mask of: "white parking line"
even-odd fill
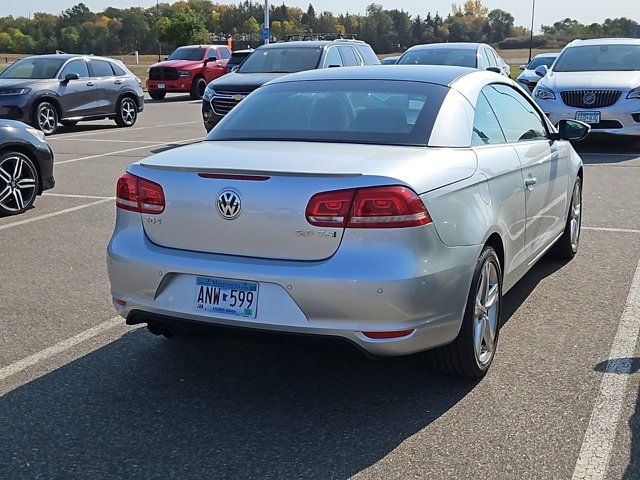
[[[184,143],[193,142],[204,139],[202,137],[193,138],[179,141],[171,142],[160,143],[138,147],[100,154],[86,156],[62,161],[54,162],[55,166],[65,164],[108,156],[118,155],[124,153],[165,146],[172,145],[172,144],[179,145]]]
[[[201,121],[188,121],[186,122],[182,122],[163,124],[141,127],[136,127],[125,129],[118,128],[100,129],[94,131],[63,135],[61,134],[54,136],[48,137],[47,140],[66,139],[87,136],[99,134],[114,133],[132,132],[165,127],[185,125],[201,123]]]
[[[75,198],[96,199],[115,199],[115,197],[100,196],[86,195],[70,194],[54,193],[46,192],[41,195],[46,196],[59,197],[68,198]]]
[[[86,142],[96,142],[119,143],[150,143],[154,144],[157,143],[157,140],[126,140],[104,139],[97,139],[75,138],[62,138],[61,140],[65,141]]]
[[[607,227],[583,227],[582,226],[583,230],[592,231],[596,231],[614,233],[623,233],[640,234],[640,230],[632,229],[615,228]]]
[[[573,473],[572,480],[599,480],[605,478],[610,455],[615,439],[617,426],[626,391],[628,377],[632,372],[632,360],[640,331],[640,261],[634,275],[624,310],[609,356],[601,386],[600,394],[596,401],[583,441],[578,459]]]
[[[58,343],[26,357],[4,367],[0,368],[0,382],[41,362],[55,355],[57,355],[73,347],[123,324],[123,319],[120,317],[115,317]]]
[[[107,197],[93,202],[69,208],[62,210],[39,216],[6,224],[0,226],[0,230],[3,230],[37,221],[46,219],[86,208],[97,205],[112,201],[114,199],[111,197]]]

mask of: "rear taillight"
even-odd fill
[[[320,193],[313,196],[306,209],[306,218],[310,224],[323,227],[352,228],[394,228],[409,227],[425,225],[432,222],[431,218],[422,201],[418,195],[410,189],[402,186],[383,186],[357,189],[342,190]]]
[[[148,214],[159,214],[163,212],[165,207],[165,201],[162,187],[156,183],[133,175],[129,173],[125,173],[117,182],[116,193],[116,206],[121,209]]]

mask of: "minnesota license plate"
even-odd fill
[[[258,285],[256,282],[240,281],[227,279],[203,277],[197,277],[195,286],[194,307],[196,311],[222,314],[245,318],[255,318],[258,295]]]
[[[600,112],[577,112],[575,119],[579,121],[582,121],[589,124],[595,124],[600,123]]]
[[[157,86],[159,89],[163,89],[165,88],[165,84],[164,83],[161,83],[157,84]]]

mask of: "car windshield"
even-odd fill
[[[229,140],[256,141],[299,141],[419,146],[426,145],[442,102],[448,91],[446,87],[434,84],[405,81],[352,80],[326,80],[322,81],[290,82],[267,85],[259,89],[242,102],[214,128],[206,139],[210,141]]]
[[[56,74],[64,62],[64,59],[50,58],[43,58],[28,58],[17,61],[0,74],[0,78],[11,79],[51,79],[56,77]]]
[[[636,71],[640,70],[640,45],[590,45],[588,46],[579,46],[567,48],[561,55],[556,62],[553,69],[556,72],[610,71]]]
[[[477,64],[476,51],[472,49],[444,48],[430,48],[426,49],[420,49],[407,51],[399,60],[397,64],[404,65],[446,65],[476,68]]]
[[[553,63],[557,57],[536,57],[531,61],[527,67],[527,69],[531,70],[535,70],[538,66],[544,65],[549,68],[550,68]]]
[[[245,52],[241,53],[233,53],[231,57],[228,62],[228,65],[237,65],[241,63],[246,58],[250,55],[250,52]]]
[[[314,69],[318,66],[321,54],[321,48],[292,48],[282,47],[276,48],[258,49],[243,63],[239,70],[240,73],[292,73]]]
[[[202,60],[204,56],[205,48],[195,48],[183,47],[177,49],[169,56],[168,60],[186,60],[195,61]]]

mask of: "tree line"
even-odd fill
[[[134,7],[121,9],[109,7],[100,12],[93,12],[81,2],[57,15],[37,12],[30,18],[9,16],[0,18],[0,52],[13,53],[50,53],[58,50],[75,53],[124,54],[135,51],[142,53],[158,53],[159,43],[165,53],[180,45],[226,41],[231,36],[237,44],[257,46],[261,41],[263,3],[246,0],[235,5],[218,4],[208,0],[185,0],[146,8]],[[454,4],[446,17],[434,12],[413,16],[403,10],[387,9],[377,3],[369,5],[364,14],[343,13],[338,15],[328,11],[317,12],[311,3],[306,10],[284,4],[270,6],[271,34],[274,40],[305,33],[331,33],[341,35],[354,35],[370,44],[379,53],[397,52],[419,43],[463,41],[485,42],[514,48],[527,41],[528,29],[514,24],[514,18],[510,13],[500,9],[489,9],[479,0],[468,0],[460,5]],[[536,36],[536,46],[544,46],[546,39],[569,36],[634,36],[638,27],[638,22],[627,18],[607,19],[601,24],[584,25],[568,18],[548,26],[542,26],[543,36]]]

